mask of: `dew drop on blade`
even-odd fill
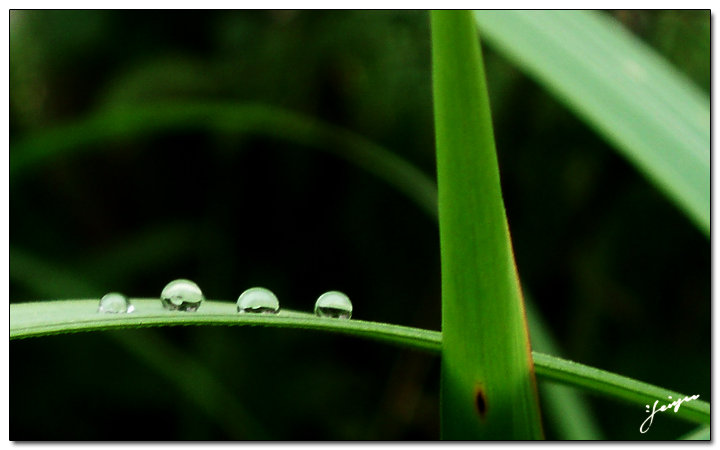
[[[134,307],[126,296],[116,292],[112,292],[103,296],[99,303],[98,312],[107,313],[130,313],[134,311]]]
[[[349,319],[352,314],[352,304],[348,296],[341,292],[337,291],[330,291],[321,295],[317,300],[315,306],[315,314],[322,317],[329,317],[334,318]]]
[[[196,283],[185,279],[179,279],[173,281],[166,285],[161,294],[161,301],[163,306],[166,310],[193,312],[197,310],[204,299],[202,292]]]
[[[237,301],[237,311],[240,313],[259,313],[274,314],[278,313],[280,308],[278,299],[273,292],[265,288],[259,287],[254,287],[244,291],[239,297]]]

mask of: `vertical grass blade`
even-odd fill
[[[600,440],[604,439],[600,426],[591,412],[591,408],[582,393],[571,387],[555,383],[540,383],[539,390],[546,431],[551,427],[555,430],[558,439],[569,440]],[[547,328],[526,289],[524,295],[524,302],[533,351],[559,356],[561,353],[560,348],[549,329]]]
[[[534,439],[543,437],[533,367],[520,287],[515,266],[502,196],[486,85],[479,44],[472,14],[466,11],[432,11],[431,16],[434,106],[436,135],[442,280],[441,430],[443,439]]]
[[[612,18],[590,11],[477,11],[475,17],[483,37],[540,83],[599,132],[660,189],[707,235],[710,229],[710,102],[708,96],[655,52],[624,29]]]

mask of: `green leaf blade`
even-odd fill
[[[543,410],[543,417],[547,428],[554,428],[558,438],[565,440],[600,440],[604,439],[601,427],[592,413],[592,409],[590,405],[582,394],[568,386],[555,383],[540,383],[539,388],[540,400]],[[549,329],[543,322],[531,296],[524,289],[524,301],[533,351],[547,354],[561,356],[560,346]]]
[[[195,325],[257,325],[320,330],[370,338],[427,351],[438,350],[440,343],[440,332],[382,323],[357,320],[344,320],[319,317],[312,314],[283,309],[277,314],[237,314],[235,303],[209,300],[204,301],[197,312],[181,312],[164,310],[159,299],[130,299],[136,310],[129,314],[97,313],[99,299],[48,301],[11,304],[10,310],[11,317],[10,338],[15,339],[79,331],[87,331],[160,326]]]
[[[10,340],[76,332],[118,329],[169,326],[202,326],[213,325],[236,326],[262,326],[282,328],[294,328],[341,333],[346,335],[372,339],[418,350],[440,353],[442,345],[442,336],[440,332],[382,323],[353,320],[328,319],[301,312],[283,310],[277,315],[237,314],[233,302],[205,301],[197,312],[173,312],[162,309],[159,299],[131,299],[136,311],[129,314],[97,313],[98,299],[81,300],[57,300],[10,304]],[[562,383],[594,393],[625,401],[643,408],[646,403],[665,398],[670,395],[678,399],[682,394],[610,372],[534,351],[532,355],[538,376],[547,381]],[[708,424],[710,420],[710,404],[701,400],[696,400],[682,405],[673,416],[701,424]]]
[[[686,395],[606,371],[556,357],[534,352],[533,356],[536,364],[537,374],[545,379],[580,387],[615,398],[619,398],[637,405],[642,408],[647,404],[652,405],[656,400],[660,401],[659,406],[672,402],[663,403],[670,397],[677,399]],[[710,406],[708,402],[698,400],[682,403],[677,413],[671,412],[675,416],[698,423],[710,424]]]
[[[433,59],[433,83],[436,133],[442,277],[442,328],[443,332],[441,398],[441,427],[444,439],[535,439],[543,437],[527,329],[502,198],[489,104],[480,51],[471,14],[466,11],[432,11],[431,16]]]
[[[435,185],[423,172],[385,148],[349,130],[285,109],[264,104],[251,103],[196,101],[167,101],[99,110],[83,119],[68,124],[56,126],[12,144],[9,168],[12,183],[29,175],[36,168],[60,158],[103,149],[103,143],[143,138],[166,132],[191,129],[226,135],[258,135],[333,154],[350,162],[383,180],[407,196],[432,218],[437,218],[437,202]]]
[[[677,205],[704,233],[709,234],[710,214],[710,110],[708,97],[651,49],[635,38],[611,18],[589,11],[476,11],[475,17],[484,38],[513,61],[591,125],[625,156]]]

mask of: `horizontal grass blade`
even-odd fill
[[[535,366],[537,375],[545,379],[559,382],[577,387],[581,387],[593,392],[628,401],[637,405],[644,411],[645,405],[652,404],[659,399],[661,405],[670,396],[674,399],[683,398],[687,395],[672,391],[623,376],[560,358],[539,353],[534,353]],[[673,412],[672,414],[697,423],[710,424],[710,404],[704,401],[694,400],[682,404],[677,413]]]
[[[81,300],[58,300],[10,304],[10,340],[50,335],[101,330],[171,326],[214,325],[237,326],[266,326],[282,328],[299,328],[338,333],[388,342],[402,346],[440,354],[442,337],[441,332],[375,322],[323,318],[307,313],[283,310],[278,315],[267,315],[237,314],[234,302],[205,301],[197,312],[192,313],[163,310],[159,299],[131,299],[136,310],[129,314],[97,313],[98,299]],[[623,400],[642,408],[649,402],[671,396],[678,399],[682,394],[599,369],[541,353],[533,352],[536,374],[542,379],[561,383],[613,398]],[[706,402],[697,400],[685,403],[673,416],[697,423],[710,424],[710,405]]]
[[[235,302],[204,301],[198,311],[193,313],[164,310],[159,299],[131,299],[136,311],[126,314],[97,313],[99,299],[90,300],[70,300],[20,303],[11,305],[11,339],[48,335],[67,332],[177,325],[268,325],[289,328],[314,329],[335,332],[362,337],[366,337],[422,350],[435,350],[439,345],[439,333],[410,327],[358,320],[342,320],[320,317],[313,314],[282,309],[277,315],[265,314],[238,314]]]
[[[470,11],[431,11],[433,87],[439,202],[439,214],[442,284],[441,435],[444,439],[540,439],[543,434],[531,352],[522,299],[502,197],[489,103],[481,54],[474,22]]]
[[[481,35],[490,44],[525,71],[592,126],[642,172],[708,235],[710,228],[710,102],[708,97],[653,50],[633,36],[611,17],[592,11],[503,11],[475,11]]]
[[[230,135],[260,135],[330,153],[347,160],[377,176],[406,195],[432,217],[437,217],[437,195],[434,183],[419,170],[383,147],[355,133],[313,118],[269,105],[221,102],[169,102],[133,106],[117,107],[97,112],[86,119],[53,128],[12,143],[10,154],[10,172],[11,182],[15,182],[39,166],[50,163],[56,159],[103,148],[102,143],[141,138],[165,132],[190,129]]]

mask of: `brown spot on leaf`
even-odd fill
[[[487,403],[484,391],[481,385],[475,388],[475,404],[477,412],[481,419],[485,419],[487,411]]]

